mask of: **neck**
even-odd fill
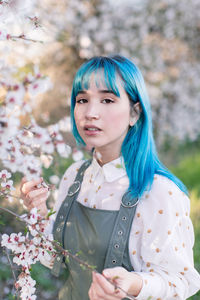
[[[109,153],[104,153],[104,151],[102,151],[95,149],[95,151],[94,155],[100,166],[102,166],[107,163],[116,159],[120,156],[120,152],[114,153],[110,151]]]

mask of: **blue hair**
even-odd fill
[[[141,197],[145,190],[150,190],[155,174],[163,175],[173,181],[184,193],[188,193],[186,188],[183,183],[166,168],[161,162],[158,157],[153,136],[151,108],[143,77],[138,67],[125,57],[118,55],[105,57],[102,56],[94,57],[89,60],[80,67],[75,76],[73,83],[71,99],[71,109],[72,131],[76,140],[79,145],[86,145],[79,134],[76,125],[74,117],[74,109],[76,101],[76,97],[79,91],[89,88],[90,80],[92,74],[96,75],[100,71],[104,70],[104,79],[102,76],[95,77],[97,85],[100,77],[106,85],[108,89],[113,91],[118,96],[120,96],[116,81],[116,77],[117,75],[121,77],[124,89],[129,97],[130,101],[133,105],[139,102],[142,110],[139,119],[134,126],[130,128],[122,144],[121,151],[125,164],[126,171],[129,179],[129,189],[133,197]]]

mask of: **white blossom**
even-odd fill
[[[50,182],[55,185],[56,185],[60,182],[60,178],[56,175],[53,175],[49,177]]]
[[[0,173],[0,178],[5,179],[9,179],[11,177],[11,173],[6,170],[2,170]]]
[[[47,77],[45,78],[40,78],[36,80],[28,86],[28,90],[29,94],[33,97],[34,95],[34,97],[41,93],[43,93],[52,88],[52,84],[49,78]]]
[[[36,208],[33,208],[30,213],[31,214],[21,216],[23,219],[28,222],[28,229],[32,236],[30,236],[28,232],[24,237],[21,232],[17,234],[15,233],[9,234],[11,235],[3,234],[2,237],[1,246],[11,250],[13,253],[13,263],[22,266],[22,272],[19,274],[17,282],[15,284],[16,288],[20,290],[20,295],[21,299],[35,299],[35,286],[36,282],[31,277],[30,271],[31,265],[45,258],[46,260],[50,261],[55,254],[55,251],[51,241],[53,241],[52,235],[49,235],[45,233],[46,228],[48,224],[48,219],[43,219],[38,213]],[[41,236],[40,232],[44,232]]]
[[[83,157],[83,152],[79,150],[74,150],[73,155],[72,153],[72,157],[74,161],[78,161],[82,159]]]

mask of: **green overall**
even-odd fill
[[[79,253],[77,257],[91,265],[95,266],[96,270],[101,273],[103,269],[121,266],[129,271],[133,271],[129,256],[128,244],[130,231],[138,200],[130,198],[130,193],[126,192],[122,198],[121,206],[119,211],[93,209],[85,206],[76,201],[80,189],[84,173],[91,161],[86,161],[80,168],[74,182],[69,189],[68,194],[61,206],[55,222],[53,231],[54,235],[54,239],[62,243],[63,247],[74,254]],[[87,270],[82,267],[73,259],[69,258],[67,265],[69,272],[67,281],[59,293],[59,300],[89,300],[88,291],[92,280],[91,275],[91,271]],[[61,267],[63,263],[63,259],[62,255],[58,255],[55,260],[52,272],[55,276],[59,276]]]

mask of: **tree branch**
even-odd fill
[[[7,39],[9,40],[9,39],[13,40],[20,39],[31,42],[38,43],[42,43],[44,42],[40,40],[36,40],[25,37],[25,35],[21,34],[23,35],[15,36],[11,35],[7,35]]]
[[[15,273],[14,268],[9,255],[8,251],[4,246],[4,251],[6,254],[8,261],[8,262],[10,266],[11,270],[14,280],[14,284],[13,289],[17,290],[16,291],[16,292],[18,298],[16,299],[19,299],[19,292],[17,288],[15,286],[16,281],[17,283],[17,279]]]

